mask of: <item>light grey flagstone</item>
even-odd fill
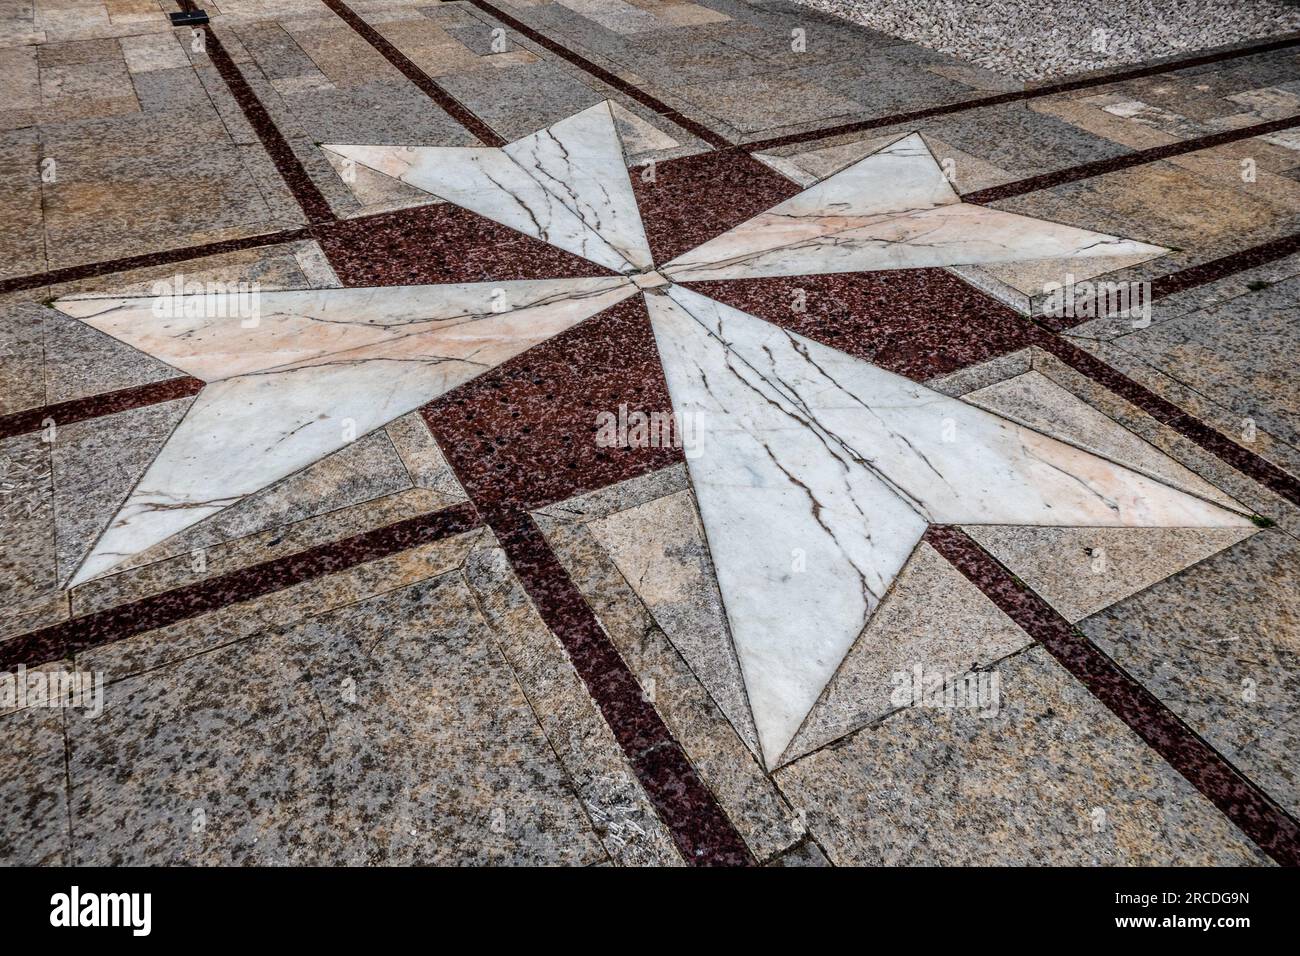
[[[609,103],[605,101],[501,148],[327,145],[326,149],[514,229],[624,274],[651,267],[651,256]]]
[[[71,584],[79,584],[220,510],[335,451],[354,440],[635,293],[635,287],[621,276],[379,289],[335,289],[261,294],[256,322],[228,300],[203,296],[155,299],[97,297],[60,300],[56,305],[63,311],[209,382],[80,566]]]
[[[1132,256],[1154,257],[1168,251],[1161,247],[985,207],[962,203],[918,134],[911,134],[661,267],[661,271],[674,282],[936,267],[1044,259]]]
[[[646,296],[676,415],[693,417],[699,452],[687,460],[765,758],[771,766],[779,757],[930,523],[1058,526],[1251,527],[1250,518],[1139,472],[937,392],[676,285],[666,291]]]

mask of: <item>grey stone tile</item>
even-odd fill
[[[487,540],[482,548],[470,554],[463,570],[485,618],[492,624],[502,652],[510,664],[555,752],[564,765],[612,861],[625,865],[683,866],[670,833],[659,819],[613,735],[555,635],[544,625],[494,540]]]
[[[315,89],[285,95],[284,100],[293,111],[301,127],[309,138],[317,143],[462,146],[479,144],[474,138],[408,81],[396,82],[372,82],[344,89]]]
[[[1239,418],[1252,418],[1260,428],[1296,447],[1300,447],[1300,375],[1294,357],[1300,349],[1300,279],[1289,279],[1255,294],[1162,322],[1117,338],[1117,345],[1137,358],[1208,397]]]
[[[539,525],[567,572],[671,732],[757,858],[766,859],[795,842],[802,834],[801,826],[764,771],[750,747],[746,745],[683,656],[673,646],[638,599],[629,584],[584,526],[539,519]]]
[[[586,863],[602,857],[598,843],[506,663],[501,659],[461,577],[453,573],[110,686],[102,718],[71,724],[69,744],[76,856],[82,862],[415,864],[419,863]]]
[[[1270,529],[1081,622],[1079,628],[1240,769],[1294,815],[1300,807],[1300,780],[1295,761],[1300,693],[1300,544],[1286,534]]]
[[[441,83],[458,101],[507,139],[515,139],[572,115],[603,100],[605,96],[584,83],[571,73],[546,60],[503,70],[482,70],[443,77]]]
[[[960,675],[988,665],[1029,645],[1031,639],[970,582],[926,543],[917,547],[863,631],[855,641],[781,759],[791,761],[899,709],[891,698],[897,685],[895,675],[911,673],[918,664],[927,672]]]
[[[0,415],[9,414],[45,404],[45,380],[43,334],[44,311],[21,294],[0,299]]]
[[[50,592],[57,589],[57,577],[50,458],[50,447],[40,431],[0,441],[0,519],[5,531],[0,537],[0,614],[5,620],[28,613],[48,599]]]
[[[1256,532],[1253,528],[1208,529],[1188,528],[1056,528],[985,526],[967,526],[963,529],[1064,617],[1073,623],[1238,543]]]
[[[55,525],[60,582],[66,582],[115,515],[192,403],[192,397],[146,406],[62,426],[52,447]]]
[[[42,309],[44,336],[46,395],[44,401],[51,404],[179,377],[184,373],[84,323],[51,309]]]
[[[43,707],[29,707],[0,718],[0,737],[5,741],[0,750],[0,864],[7,866],[70,865],[70,853],[66,766],[64,751],[64,716],[63,710]],[[78,714],[71,719],[83,720]]]
[[[810,832],[836,865],[1044,865],[1260,864],[1268,862],[1245,836],[1042,650],[1035,647],[1000,663],[1000,709],[995,717],[981,717],[967,709],[907,708],[835,745],[822,749],[778,771],[775,778],[792,804],[806,813]]]
[[[759,753],[757,737],[702,526],[691,493],[684,490],[587,523],[586,527],[608,556],[752,752]]]
[[[1130,153],[1126,147],[1094,135],[1056,118],[1030,109],[1022,102],[971,110],[926,122],[926,133],[1013,174],[1016,179]]]

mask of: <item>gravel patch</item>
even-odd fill
[[[1026,81],[1045,80],[1103,68],[1132,64],[1300,30],[1300,6],[1293,0],[1028,0],[796,0],[802,4]]]

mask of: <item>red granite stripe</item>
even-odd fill
[[[1161,298],[1228,277],[1239,272],[1300,252],[1300,233],[1278,238],[1153,280],[1151,288],[1151,298]]]
[[[1254,137],[1268,134],[1300,125],[1300,116],[1292,116],[1276,120],[1165,145],[1140,150],[968,193],[962,195],[962,202],[984,204],[1157,161],[1171,157],[1208,149]]]
[[[1149,66],[1111,72],[967,100],[960,102],[893,114],[800,133],[796,133],[743,144],[747,150],[761,150],[816,141],[822,139],[908,123],[940,116],[1009,103],[1025,101],[1071,91],[1105,86],[1194,67],[1282,50],[1300,46],[1300,37],[1290,37],[1187,58],[1171,60]]]
[[[1054,657],[1098,699],[1180,773],[1266,853],[1281,865],[1300,866],[1300,824],[1178,717],[1137,680],[1010,573],[960,529],[950,526],[931,526],[924,539]]]
[[[64,268],[30,275],[0,280],[0,294],[44,287],[139,268],[170,264],[198,258],[270,245],[310,239],[312,234],[306,229],[297,229],[162,251]]]
[[[728,140],[702,124],[682,114],[647,92],[640,89],[503,11],[498,7],[484,0],[468,0],[471,4],[551,52],[578,67],[600,81],[673,122],[715,148],[727,148],[733,146]]]
[[[406,56],[394,45],[359,16],[341,0],[322,0],[324,4],[361,36],[421,91],[483,143],[492,147],[499,147],[506,144],[506,140],[465,107]]]
[[[474,529],[482,524],[476,509],[468,502],[433,513],[416,517],[222,575],[0,641],[0,670],[12,670],[21,664],[32,667],[247,600]]]
[[[1220,432],[1152,392],[1086,351],[1058,336],[1044,332],[1034,337],[1034,344],[1049,352],[1074,369],[1124,398],[1158,421],[1170,427],[1265,487],[1294,504],[1300,505],[1300,480],[1234,442]]]
[[[0,440],[40,430],[47,419],[59,426],[195,395],[204,387],[204,382],[196,378],[183,376],[162,381],[38,407],[0,416]]]
[[[203,25],[206,53],[255,132],[310,223],[332,222],[336,218],[326,199],[316,186],[263,105],[245,79],[210,25]]]
[[[521,510],[498,510],[487,518],[522,584],[547,626],[555,633],[628,758],[632,768],[687,862],[702,866],[741,866],[755,863],[750,851],[641,688],[530,516]]]

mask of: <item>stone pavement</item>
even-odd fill
[[[1174,7],[1156,23],[1144,4],[1075,5],[1052,47],[998,4],[916,3],[936,26],[918,32],[893,4],[722,0],[212,0],[200,27],[173,27],[165,0],[32,0],[0,16],[0,170],[5,224],[0,274],[0,861],[10,864],[1119,865],[1300,863],[1300,372],[1300,37],[1291,7],[1226,14],[1213,0]]]

